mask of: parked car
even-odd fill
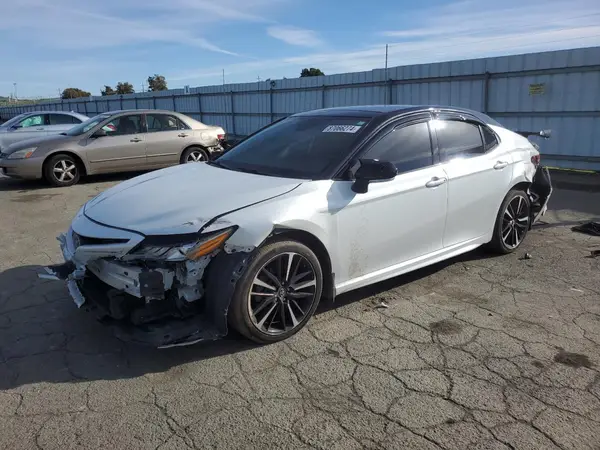
[[[20,142],[2,151],[0,155],[0,167],[7,176],[28,179],[44,179],[56,186],[69,186],[77,183],[81,176],[102,173],[156,169],[182,163],[212,160],[223,152],[226,136],[223,128],[204,124],[180,113],[158,110],[128,110],[102,113],[56,136]]]
[[[61,133],[67,131],[75,125],[83,122],[89,119],[89,117],[75,112],[51,111],[36,111],[21,114],[1,124],[0,125],[0,151],[2,151],[12,144],[21,141],[34,138],[39,138]]]
[[[47,278],[64,279],[76,304],[96,312],[104,322],[113,325],[119,337],[162,347],[185,345],[226,335],[229,325],[255,342],[270,343],[290,337],[306,324],[322,298],[328,298],[462,254],[485,244],[499,253],[510,253],[520,247],[532,224],[545,212],[552,190],[547,170],[540,165],[540,154],[526,138],[508,130],[484,114],[464,109],[422,106],[365,106],[318,110],[297,114],[276,122],[245,139],[215,161],[165,169],[122,182],[87,202],[76,215],[68,231],[58,237],[66,263],[47,268]]]

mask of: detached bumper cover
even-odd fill
[[[532,202],[532,216],[531,225],[535,224],[547,211],[548,204],[553,191],[551,179],[549,171],[546,167],[540,166],[539,165],[533,178],[532,184],[529,189]]]

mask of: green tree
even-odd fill
[[[78,88],[67,88],[65,89],[64,89],[61,95],[62,100],[63,99],[70,99],[83,97],[87,97],[91,96],[91,92],[84,91]]]
[[[320,69],[316,68],[312,68],[308,69],[309,68],[304,68],[301,72],[300,78],[301,77],[324,76],[325,75]]]
[[[115,95],[116,93],[116,92],[111,86],[105,85],[103,90],[101,90],[101,95],[104,96]]]
[[[116,93],[119,94],[131,94],[135,92],[132,84],[128,82],[118,82],[117,86],[116,87]]]
[[[160,91],[167,90],[167,83],[164,76],[156,74],[153,76],[148,77],[147,82],[148,80],[148,90],[151,91]]]

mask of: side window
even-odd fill
[[[36,115],[30,116],[19,123],[20,126],[24,128],[32,127],[37,126],[41,126],[45,125],[44,114],[39,114],[41,115]]]
[[[395,129],[374,144],[367,152],[365,156],[368,158],[392,162],[396,165],[399,173],[406,172],[426,167],[433,164],[433,156],[429,128],[427,122],[423,122],[400,127]]]
[[[457,157],[466,156],[470,156],[484,153],[484,147],[480,131],[478,126],[468,122],[444,120],[435,121],[439,148],[441,157],[443,161],[447,161]]]
[[[49,125],[69,125],[81,123],[78,119],[70,115],[66,114],[54,114],[50,113],[49,116]]]
[[[148,132],[171,131],[175,131],[184,129],[188,129],[177,117],[169,115],[163,114],[148,114],[146,117],[147,122]]]
[[[122,116],[116,118],[103,126],[102,128],[107,132],[108,136],[128,135],[132,134],[141,133],[142,128],[141,125],[142,122],[141,115],[128,115]]]
[[[484,126],[481,127],[481,128],[484,141],[485,151],[487,151],[493,148],[497,145],[498,145],[498,141],[496,136],[488,127]]]

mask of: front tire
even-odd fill
[[[499,210],[490,247],[493,250],[499,253],[504,254],[512,253],[519,248],[526,236],[530,227],[531,216],[530,214],[531,206],[529,198],[526,192],[518,189],[513,189],[506,196]]]
[[[299,242],[288,240],[280,240],[268,244],[258,250],[237,284],[229,309],[229,321],[231,326],[244,336],[258,343],[267,344],[285,340],[303,328],[315,311],[321,298],[323,283],[322,269],[318,259],[312,250]]]
[[[58,187],[64,187],[73,185],[79,182],[81,174],[81,168],[79,164],[72,156],[65,154],[59,154],[51,157],[44,165],[44,177],[51,185]]]

